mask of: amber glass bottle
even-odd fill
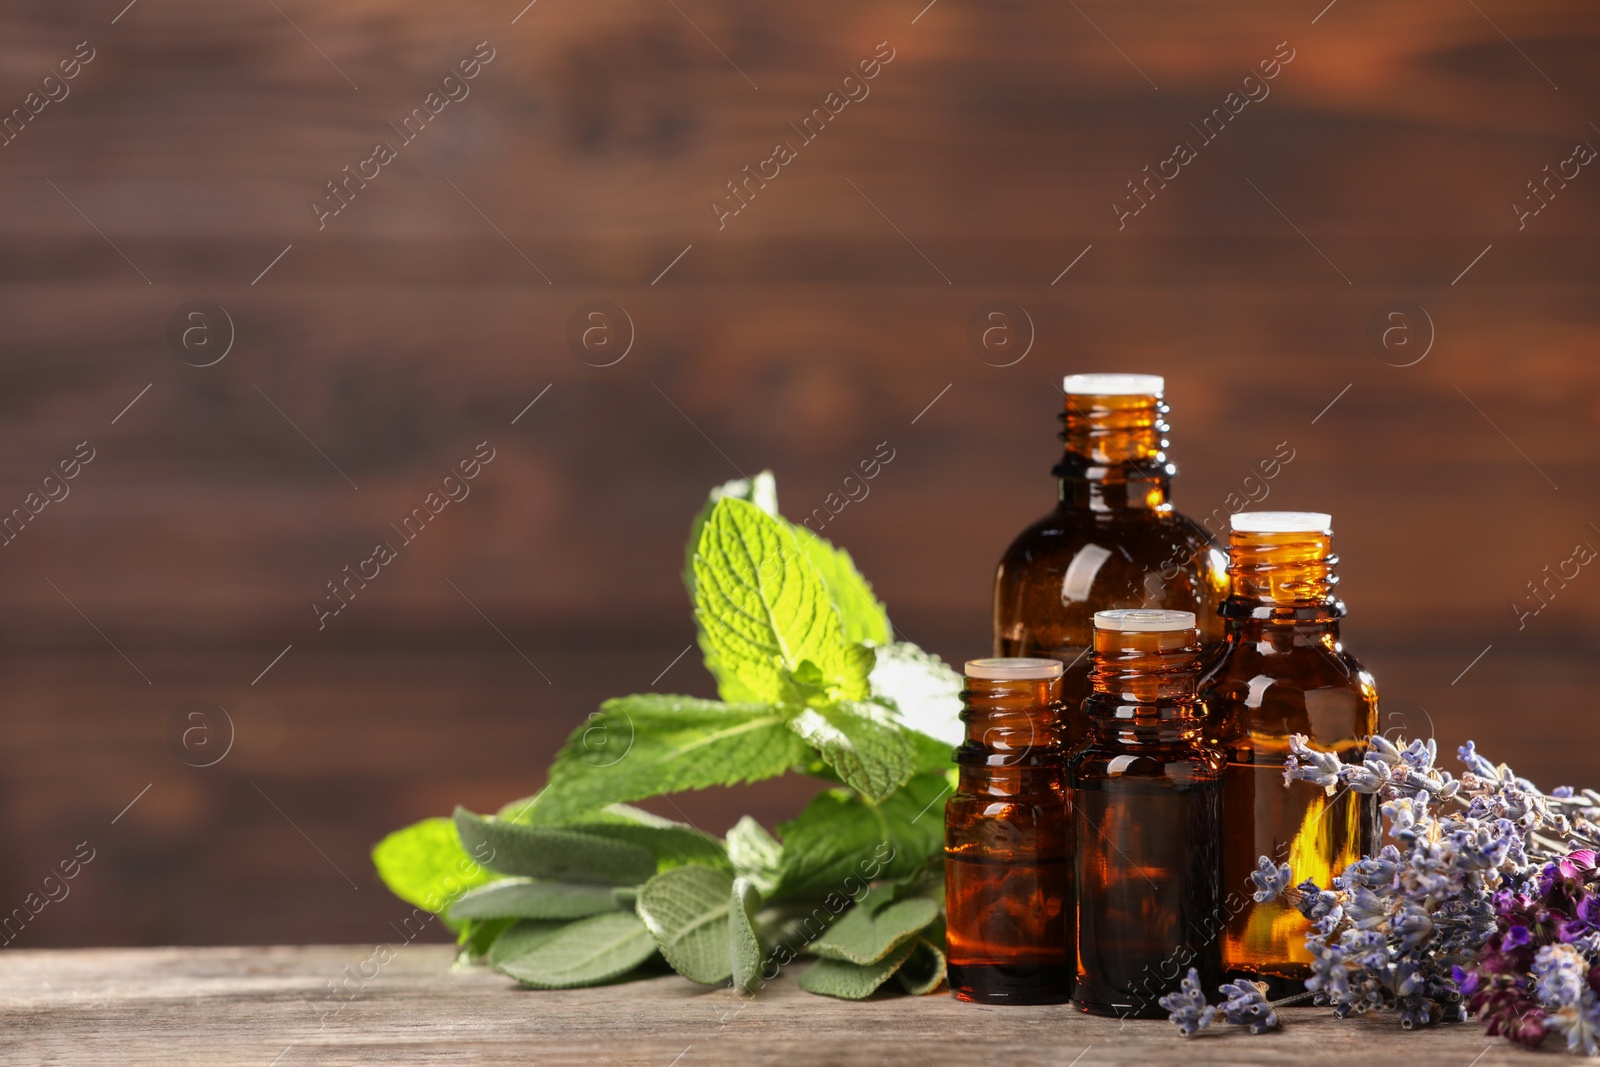
[[[1190,966],[1199,971],[1204,989],[1213,989],[1218,971],[1218,851],[1222,757],[1204,743],[1196,692],[1201,665],[1201,645],[1192,612],[1125,609],[1096,613],[1091,679],[1093,691],[1084,703],[1090,729],[1083,746],[1068,758],[1066,796],[1073,838],[1077,972],[1074,1000],[1085,1012],[1123,1017],[1165,1017],[1158,998],[1176,989]]]
[[[1000,561],[994,588],[993,646],[996,656],[1049,656],[1067,664],[1063,697],[1069,713],[1062,736],[1070,752],[1086,729],[1078,710],[1089,691],[1087,654],[1096,611],[1121,607],[1188,610],[1198,617],[1202,643],[1208,657],[1220,651],[1224,630],[1215,610],[1226,590],[1225,558],[1202,527],[1175,511],[1169,501],[1174,465],[1169,463],[1164,380],[1156,375],[1084,374],[1065,378],[1064,455],[1054,470],[1060,481],[1057,508],[1028,527],[1014,540]]]
[[[1066,925],[1070,899],[1069,851],[1061,789],[1062,755],[1056,736],[1063,665],[1052,659],[998,658],[968,661],[963,696],[966,739],[954,756],[959,769],[958,791],[946,802],[946,887],[948,982],[956,998],[976,1002],[1022,1004],[1063,1003],[1070,997],[1073,970]]]
[[[1377,846],[1377,798],[1342,790],[1331,797],[1312,783],[1297,781],[1285,787],[1283,771],[1291,734],[1307,734],[1312,746],[1358,762],[1367,737],[1378,728],[1378,699],[1374,680],[1340,643],[1339,622],[1346,609],[1336,596],[1330,515],[1318,513],[1242,512],[1231,516],[1230,595],[1221,608],[1229,628],[1224,656],[1202,685],[1208,736],[1224,753],[1222,889],[1227,922],[1222,948],[1225,973],[1267,982],[1272,997],[1302,992],[1312,959],[1303,942],[1309,923],[1293,908],[1281,902],[1254,903],[1250,875],[1262,855],[1290,865],[1296,882],[1309,877],[1324,886],[1349,863]]]

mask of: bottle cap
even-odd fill
[[[1186,611],[1147,609],[1115,609],[1095,613],[1093,620],[1096,628],[1102,630],[1129,632],[1165,632],[1180,631],[1194,628],[1196,624],[1195,613]]]
[[[1326,513],[1280,511],[1265,511],[1251,512],[1247,511],[1233,514],[1230,521],[1232,530],[1240,532],[1285,533],[1318,533],[1331,534],[1331,515]]]
[[[1164,377],[1156,375],[1108,373],[1071,374],[1064,378],[1063,389],[1068,394],[1114,396],[1164,396]]]
[[[1060,661],[1046,658],[984,658],[967,661],[964,668],[965,676],[969,678],[995,680],[1036,680],[1053,679],[1062,675],[1064,668]]]

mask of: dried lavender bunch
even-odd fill
[[[1486,1016],[1492,1032],[1537,1045],[1546,1024],[1565,1032],[1572,1049],[1595,1050],[1600,1021],[1595,994],[1600,991],[1600,929],[1578,931],[1579,909],[1600,921],[1600,906],[1564,871],[1593,870],[1592,848],[1600,842],[1600,794],[1562,788],[1546,795],[1505,765],[1492,765],[1469,743],[1458,751],[1466,770],[1459,778],[1434,765],[1437,745],[1431,740],[1398,745],[1380,736],[1371,737],[1363,763],[1345,764],[1335,755],[1310,749],[1304,735],[1295,735],[1286,768],[1285,783],[1303,779],[1334,794],[1340,787],[1378,796],[1394,843],[1352,864],[1325,889],[1308,880],[1294,887],[1291,869],[1263,858],[1254,879],[1258,901],[1283,896],[1314,923],[1306,942],[1315,957],[1306,987],[1341,1016],[1371,1010],[1396,1010],[1405,1028],[1465,1018],[1468,1006]],[[1525,914],[1546,916],[1524,944]]]

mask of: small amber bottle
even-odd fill
[[[1225,557],[1202,526],[1175,511],[1168,498],[1176,468],[1169,460],[1163,377],[1140,374],[1079,374],[1066,377],[1062,461],[1052,470],[1060,480],[1057,507],[1019,534],[1000,559],[994,587],[993,646],[996,656],[1048,656],[1065,662],[1064,700],[1068,711],[1062,737],[1070,752],[1086,732],[1079,710],[1089,691],[1087,654],[1096,610],[1124,607],[1188,610],[1196,614],[1208,658],[1220,652],[1224,629],[1215,609],[1226,591]]]
[[[946,803],[946,887],[948,983],[957,999],[984,1003],[1035,1004],[1064,1003],[1070,998],[1073,968],[1065,918],[1070,914],[1069,846],[1061,788],[1062,754],[1056,734],[1063,664],[1050,658],[996,658],[968,661],[962,695],[967,738],[954,754],[959,770],[958,789]]]
[[[1158,998],[1176,989],[1190,966],[1199,971],[1204,989],[1213,988],[1218,971],[1218,854],[1222,757],[1203,741],[1196,691],[1201,665],[1201,645],[1192,612],[1126,609],[1096,613],[1091,679],[1093,691],[1084,704],[1090,732],[1083,746],[1068,758],[1065,794],[1073,832],[1077,974],[1074,1001],[1084,1012],[1122,1017],[1163,1017]]]
[[[1343,790],[1331,797],[1312,783],[1297,781],[1285,788],[1284,769],[1291,734],[1308,735],[1311,746],[1357,762],[1378,723],[1378,696],[1374,680],[1342,646],[1338,627],[1346,608],[1334,594],[1336,557],[1331,550],[1331,516],[1322,513],[1242,512],[1231,516],[1230,594],[1221,609],[1229,628],[1224,656],[1202,685],[1209,737],[1224,753],[1222,881],[1223,907],[1228,916],[1222,951],[1226,975],[1267,982],[1271,997],[1301,992],[1313,958],[1303,943],[1309,922],[1283,901],[1254,902],[1251,875],[1262,855],[1290,866],[1296,881],[1310,878],[1324,886],[1349,863],[1377,847],[1377,797]]]

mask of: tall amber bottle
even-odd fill
[[[1190,966],[1199,970],[1204,988],[1214,988],[1218,969],[1218,851],[1222,756],[1205,743],[1196,692],[1201,668],[1201,645],[1192,612],[1124,609],[1096,613],[1091,694],[1083,704],[1090,728],[1084,744],[1067,759],[1066,796],[1073,838],[1077,973],[1074,1002],[1086,1012],[1123,1017],[1164,1017],[1158,998],[1176,989]]]
[[[997,656],[1048,656],[1067,664],[1063,694],[1068,713],[1062,736],[1070,751],[1086,732],[1079,709],[1089,690],[1087,653],[1091,643],[1095,611],[1123,607],[1186,610],[1196,614],[1206,656],[1220,652],[1224,629],[1215,609],[1226,591],[1225,558],[1202,527],[1175,511],[1168,498],[1176,467],[1169,462],[1164,381],[1160,376],[1131,374],[1079,374],[1065,378],[1064,455],[1053,471],[1060,481],[1057,508],[1025,529],[1002,555],[995,580],[993,610],[994,651]]]
[[[1373,677],[1342,646],[1338,627],[1346,608],[1335,594],[1337,558],[1331,550],[1331,516],[1322,513],[1242,512],[1231,516],[1230,569],[1231,592],[1221,608],[1228,630],[1224,656],[1202,685],[1209,737],[1224,753],[1222,891],[1227,922],[1222,950],[1226,974],[1266,982],[1273,997],[1302,992],[1312,959],[1303,942],[1309,924],[1297,910],[1280,902],[1254,903],[1250,875],[1262,855],[1291,866],[1296,881],[1309,877],[1324,886],[1349,863],[1375,847],[1378,816],[1376,798],[1344,790],[1331,797],[1311,783],[1297,781],[1285,787],[1283,771],[1291,734],[1307,734],[1311,745],[1355,762],[1378,724],[1378,695]]]
[[[1056,660],[1032,658],[999,658],[968,661],[962,711],[967,738],[955,755],[960,777],[957,792],[946,802],[946,887],[948,984],[958,999],[988,1003],[1031,1004],[1062,1003],[1070,996],[1073,969],[1065,920],[1070,908],[1069,851],[1061,789],[1062,758],[1057,733],[1062,665]]]

